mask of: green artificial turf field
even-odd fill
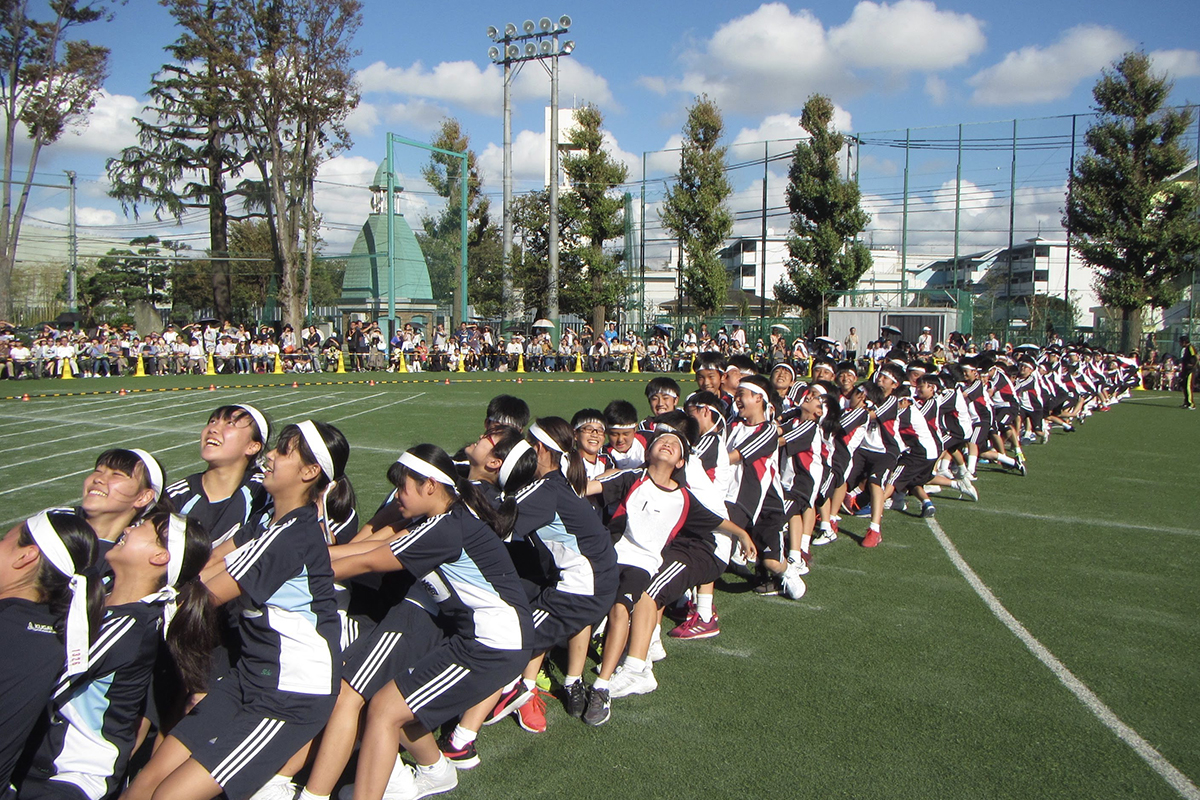
[[[673,798],[712,797],[1021,798],[1200,797],[1200,578],[1200,523],[1197,519],[1200,416],[1177,409],[1177,396],[1142,391],[1110,412],[1095,414],[1073,435],[1056,432],[1047,446],[1028,445],[1028,478],[981,467],[977,505],[938,494],[936,525],[985,587],[1093,703],[1088,706],[984,604],[924,519],[888,511],[882,546],[870,551],[856,545],[866,521],[849,518],[838,541],[817,550],[802,601],[756,597],[733,576],[717,592],[722,635],[692,643],[665,639],[669,657],[656,666],[658,692],[614,701],[612,721],[596,730],[572,719],[552,700],[547,733],[531,736],[511,721],[483,730],[478,743],[483,766],[461,775],[456,797]],[[622,396],[644,409],[643,376],[564,380],[463,375],[386,376],[373,387],[360,374],[292,388],[293,376],[187,379],[103,379],[6,383],[3,394],[30,393],[3,401],[0,442],[10,452],[3,469],[6,526],[47,505],[77,502],[82,481],[98,452],[110,446],[141,446],[160,456],[171,480],[200,469],[197,436],[212,407],[229,402],[253,402],[280,424],[311,417],[338,425],[353,444],[349,472],[366,514],[384,497],[386,467],[407,446],[429,440],[451,450],[479,435],[488,398],[504,391],[527,399],[535,415],[570,414]]]

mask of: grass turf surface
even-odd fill
[[[534,737],[508,722],[485,729],[478,742],[484,765],[461,776],[455,797],[670,797],[730,794],[829,797],[1178,797],[1178,793],[1100,722],[994,617],[949,560],[922,519],[888,511],[880,548],[860,549],[851,535],[865,533],[865,520],[846,520],[840,540],[817,551],[808,593],[800,602],[754,596],[732,576],[715,599],[724,633],[711,641],[666,642],[669,657],[655,668],[661,687],[652,695],[615,700],[610,724],[595,730],[568,718],[555,700],[548,703],[549,732]],[[1176,408],[1176,396],[1148,392],[1091,419],[1074,435],[1056,433],[1047,446],[1028,446],[1029,478],[981,468],[978,505],[936,495],[939,522],[968,563],[1015,617],[1122,719],[1195,783],[1200,781],[1198,670],[1200,647],[1200,525],[1195,518],[1200,418]],[[280,423],[312,417],[338,424],[353,445],[348,471],[368,514],[387,491],[385,469],[402,449],[425,440],[453,449],[478,435],[488,398],[503,391],[523,396],[536,415],[565,415],[621,397],[644,409],[643,376],[503,377],[435,374],[333,376],[291,387],[297,376],[39,381],[6,384],[7,393],[29,392],[31,401],[9,400],[0,441],[9,450],[3,494],[11,523],[49,504],[75,502],[96,453],[109,446],[142,446],[161,457],[171,481],[201,468],[197,439],[210,410],[222,403],[252,401]],[[40,398],[40,394],[98,392],[84,396]]]

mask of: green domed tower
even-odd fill
[[[348,258],[339,305],[345,314],[361,313],[374,318],[387,318],[388,307],[387,187],[386,162],[378,168],[370,189],[372,193],[371,212],[359,233]],[[402,188],[397,180],[394,187],[395,215],[393,221],[392,249],[395,253],[395,285],[397,318],[408,320],[414,313],[429,314],[434,307],[427,263],[411,227],[400,211],[399,201]]]

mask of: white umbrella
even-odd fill
[[[535,321],[532,326],[534,328],[553,328],[554,324],[549,320],[543,318]]]

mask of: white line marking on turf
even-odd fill
[[[379,406],[361,411],[345,416],[337,418],[339,422],[359,416],[364,414],[373,412],[415,399],[426,394],[426,392],[421,392],[414,395],[410,396]]]
[[[927,518],[926,523],[955,567],[990,610],[1031,652],[1040,661],[1107,727],[1124,742],[1186,800],[1200,800],[1200,789],[1132,728],[1125,723],[1085,684],[1080,680],[1012,615],[966,562],[935,518]]]
[[[1027,512],[1020,512],[997,508],[977,507],[971,510],[1007,516],[1095,527],[1110,528],[1126,530],[1139,530],[1157,532],[1177,535],[1200,536],[1200,530],[1150,525],[1131,524],[1109,520],[1052,515],[1046,515]]]

